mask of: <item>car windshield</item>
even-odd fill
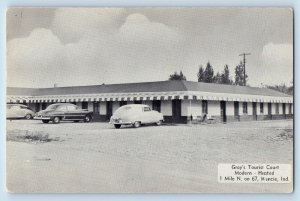
[[[60,106],[58,105],[50,105],[45,109],[48,110],[54,110],[58,107]]]

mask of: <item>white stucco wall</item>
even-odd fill
[[[276,114],[276,103],[272,103],[272,115]]]
[[[264,103],[264,110],[263,114],[266,115],[268,115],[268,103]],[[272,105],[272,107],[273,107],[273,106]]]
[[[208,101],[208,113],[209,115],[213,115],[220,116],[220,101]]]
[[[226,115],[234,116],[234,102],[230,101],[231,102],[226,102]]]
[[[100,115],[106,115],[107,111],[106,113],[106,102],[100,102],[100,106],[99,104],[100,108]]]
[[[93,102],[88,102],[88,109],[89,111],[93,111]]]
[[[248,107],[248,113],[246,114],[251,115],[253,114],[253,103],[251,102],[249,102],[247,103]]]
[[[166,116],[172,116],[172,104],[171,100],[164,100],[162,101],[161,102],[161,113]]]
[[[239,115],[243,115],[243,102],[239,102]]]
[[[279,103],[279,114],[283,114],[283,104],[281,103]]]
[[[202,113],[202,104],[201,100],[182,100],[181,105],[181,115],[184,116],[188,116],[193,115],[194,118],[201,115]]]

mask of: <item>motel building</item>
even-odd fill
[[[49,105],[55,103],[72,103],[77,105],[81,108],[93,111],[95,121],[108,121],[114,112],[121,106],[128,104],[147,104],[154,110],[161,112],[164,116],[165,122],[172,123],[188,123],[191,118],[195,120],[205,113],[212,117],[218,122],[246,121],[288,119],[293,118],[293,97],[270,89],[240,86],[205,83],[186,81],[161,81],[157,82],[150,82],[119,84],[107,84],[87,86],[58,87],[48,88],[23,88],[7,87],[7,103],[20,103],[28,105],[33,111],[37,112],[44,109]]]

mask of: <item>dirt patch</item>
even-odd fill
[[[272,141],[293,141],[293,129],[275,129],[279,131],[279,135],[278,133],[276,136],[268,138]]]
[[[6,140],[9,141],[23,142],[32,143],[42,143],[54,141],[59,141],[59,137],[54,138],[50,138],[48,133],[46,133],[42,131],[37,131],[19,130],[8,130]]]

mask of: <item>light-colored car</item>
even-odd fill
[[[31,119],[33,118],[35,114],[28,106],[20,104],[7,104],[6,117],[8,119],[23,119],[23,118],[27,119]]]
[[[128,104],[130,105],[125,105],[117,109],[113,115],[110,120],[110,123],[114,125],[117,129],[121,127],[121,125],[132,125],[136,128],[140,127],[143,124],[149,124],[156,123],[157,125],[161,125],[164,120],[163,115],[162,113],[152,110],[151,109],[148,105],[138,104]]]

